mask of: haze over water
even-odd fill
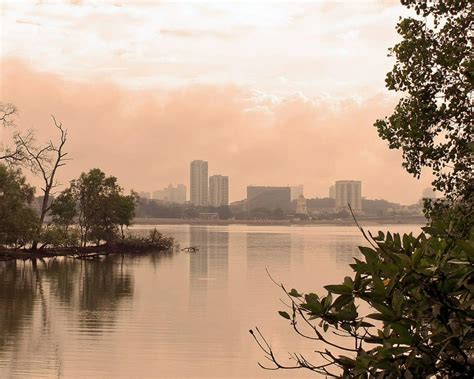
[[[285,362],[288,351],[311,351],[311,345],[295,337],[288,322],[276,313],[285,308],[279,299],[284,297],[266,274],[267,269],[275,279],[283,283],[290,289],[294,287],[302,291],[323,293],[322,286],[339,282],[350,269],[348,265],[358,253],[357,245],[365,243],[356,227],[317,226],[309,227],[228,225],[219,226],[160,225],[159,230],[174,237],[181,246],[200,245],[198,253],[175,253],[137,257],[111,256],[99,262],[91,262],[68,259],[51,259],[33,266],[31,262],[16,261],[0,262],[0,378],[95,378],[114,377],[125,378],[144,377],[252,377],[269,378],[306,376],[305,372],[268,372],[257,367],[257,360],[263,361],[263,355],[249,335],[248,329],[258,326]],[[386,225],[370,229],[397,232],[420,232],[420,225]],[[150,226],[136,226],[135,233],[146,233]]]

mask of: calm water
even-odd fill
[[[320,226],[316,227],[250,226],[240,225],[218,226],[160,225],[159,230],[174,237],[183,246],[198,245],[202,248],[196,254],[179,252],[167,255],[136,257],[110,257],[100,262],[85,262],[68,259],[39,262],[35,268],[30,262],[0,262],[0,378],[88,378],[197,377],[253,377],[270,378],[306,376],[305,372],[271,372],[260,369],[255,362],[264,358],[247,331],[257,324],[286,363],[288,351],[311,351],[311,345],[294,336],[287,322],[276,313],[284,308],[280,291],[269,279],[266,270],[277,280],[303,291],[321,291],[323,285],[337,282],[350,272],[347,266],[358,253],[357,246],[364,241],[355,227]],[[377,227],[377,229],[401,232],[420,231],[419,225]],[[139,233],[146,232],[147,226],[134,228]]]

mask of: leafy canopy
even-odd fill
[[[58,225],[67,226],[77,219],[81,236],[81,243],[84,247],[89,242],[99,243],[103,241],[109,243],[114,242],[118,237],[118,230],[121,229],[123,238],[123,227],[130,225],[135,213],[136,195],[133,193],[127,196],[123,194],[123,190],[118,184],[117,178],[113,176],[108,176],[98,168],[91,170],[87,173],[82,173],[78,179],[71,182],[70,186],[61,193],[52,208],[53,221]]]
[[[401,149],[404,159],[403,165],[409,173],[419,178],[423,167],[431,168],[435,176],[434,187],[450,199],[471,197],[474,189],[472,180],[473,132],[472,94],[474,85],[474,56],[472,52],[472,35],[474,15],[474,4],[468,0],[460,0],[454,1],[402,0],[402,4],[416,11],[417,17],[404,18],[397,24],[397,31],[403,39],[390,50],[390,54],[396,58],[396,62],[391,72],[387,74],[386,85],[389,90],[400,92],[402,96],[392,115],[375,123],[381,138],[388,141],[390,149]]]
[[[20,169],[9,168],[0,163],[0,246],[13,246],[18,247],[26,245],[33,239],[39,220],[36,213],[30,206],[33,200],[34,192],[34,188],[28,185]]]
[[[363,378],[369,377],[386,378],[425,378],[430,376],[456,378],[474,377],[474,296],[474,239],[459,240],[450,235],[450,227],[441,221],[427,228],[419,236],[382,233],[367,238],[372,247],[359,247],[364,259],[356,259],[352,266],[354,277],[345,277],[343,283],[325,286],[328,295],[321,297],[314,293],[301,294],[295,289],[288,291],[281,285],[290,303],[289,309],[279,312],[282,317],[289,320],[292,327],[300,336],[320,342],[313,361],[317,362],[318,355],[322,363],[312,363],[300,354],[292,355],[294,366],[282,365],[262,335],[253,334],[269,358],[279,368],[299,367],[332,376]],[[351,339],[351,343],[340,343],[340,336]]]
[[[363,257],[352,264],[353,276],[344,278],[343,283],[326,286],[327,296],[300,293],[295,289],[288,291],[280,284],[290,302],[288,309],[278,313],[289,322],[298,335],[316,342],[316,350],[310,359],[299,353],[290,354],[292,365],[282,364],[258,328],[250,332],[275,369],[304,368],[333,377],[356,378],[474,378],[474,276],[473,189],[472,165],[474,154],[472,136],[472,96],[474,72],[472,45],[473,3],[465,0],[453,1],[401,0],[403,4],[416,11],[417,17],[403,18],[396,27],[403,40],[390,50],[397,62],[385,81],[389,90],[401,92],[402,97],[391,116],[375,123],[380,136],[389,142],[389,147],[402,150],[406,170],[419,178],[423,167],[431,168],[435,176],[434,187],[445,195],[446,201],[428,209],[430,223],[419,236],[380,233],[376,236],[368,235],[361,229],[370,246],[359,247]],[[347,343],[340,343],[345,336]]]

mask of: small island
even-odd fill
[[[87,173],[83,173],[75,180],[52,201],[50,196],[44,196],[39,213],[32,206],[34,188],[27,184],[21,170],[0,164],[0,207],[5,211],[0,223],[0,261],[16,259],[42,259],[48,257],[63,256],[86,260],[98,259],[109,254],[138,254],[167,251],[174,247],[174,238],[165,236],[154,228],[147,236],[132,235],[127,229],[135,215],[135,209],[138,199],[133,191],[128,195],[123,195],[123,189],[119,186],[115,177],[106,175],[100,169],[92,169]]]

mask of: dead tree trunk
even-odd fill
[[[52,119],[60,134],[58,143],[55,143],[51,140],[43,148],[35,148],[30,142],[20,135],[17,136],[18,141],[26,153],[28,161],[33,172],[39,174],[43,180],[43,186],[41,189],[43,192],[43,199],[40,212],[39,222],[35,238],[32,243],[32,249],[36,251],[38,244],[38,239],[42,230],[45,218],[47,213],[51,207],[51,191],[58,186],[56,179],[56,174],[58,169],[65,165],[67,153],[63,151],[67,140],[67,130],[63,128],[62,123],[58,123],[52,114]]]

